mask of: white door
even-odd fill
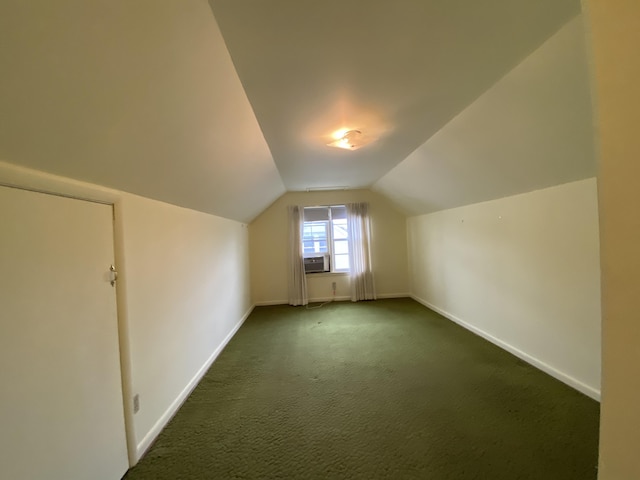
[[[0,188],[0,477],[14,480],[119,480],[128,469],[121,384],[115,290],[109,283],[108,268],[114,262],[112,206],[5,187]]]

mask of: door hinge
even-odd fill
[[[109,275],[110,283],[112,287],[115,286],[118,277],[118,273],[114,265],[111,265],[109,269]]]

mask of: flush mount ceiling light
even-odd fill
[[[343,129],[335,132],[333,136],[336,140],[327,144],[328,146],[350,150],[356,150],[376,140],[377,139],[364,134],[359,130],[347,130]]]

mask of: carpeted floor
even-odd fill
[[[257,307],[141,462],[126,475],[126,480],[249,479],[355,479],[506,480],[525,479],[548,480],[587,480],[596,478],[599,404],[407,298],[355,303],[334,303],[315,310],[287,306]]]

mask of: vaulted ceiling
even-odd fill
[[[0,160],[80,179],[242,221],[250,221],[286,190],[341,187],[378,189],[412,215],[527,191],[590,176],[595,174],[587,68],[579,0],[326,0],[321,2],[225,0],[137,1],[3,0],[0,11]],[[344,128],[356,129],[378,140],[354,152],[328,147],[333,131]]]

